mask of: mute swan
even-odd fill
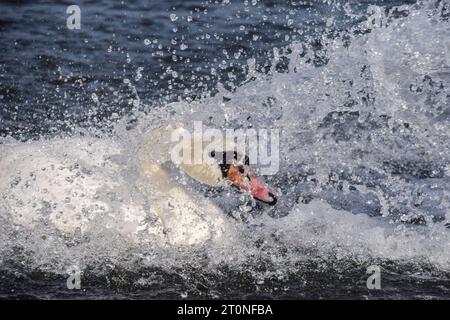
[[[202,194],[185,186],[175,171],[178,169],[199,182],[215,186],[228,183],[251,193],[255,198],[273,204],[277,199],[256,177],[248,164],[238,165],[234,159],[229,163],[211,162],[199,164],[181,164],[174,166],[169,155],[174,143],[169,140],[171,126],[152,130],[146,134],[135,155],[137,172],[136,179],[130,182],[123,173],[125,167],[133,164],[112,162],[115,155],[129,153],[125,146],[111,140],[83,138],[57,139],[25,143],[6,143],[0,146],[1,157],[0,162],[0,214],[8,216],[13,223],[32,229],[39,225],[50,225],[66,235],[82,234],[104,228],[111,229],[135,242],[148,242],[157,241],[161,244],[176,245],[194,245],[210,241],[224,241],[224,232],[230,222],[220,208]],[[216,145],[211,156],[220,156],[234,150],[234,142],[227,141],[223,147]]]
[[[143,189],[147,193],[149,198],[156,199],[154,209],[169,237],[171,233],[171,226],[176,225],[188,217],[198,216],[208,220],[214,219],[216,226],[218,221],[223,221],[223,215],[218,207],[196,192],[187,188],[179,182],[170,174],[171,170],[174,146],[176,142],[170,140],[171,132],[184,128],[178,123],[176,128],[169,126],[148,132],[143,140],[152,143],[144,143],[139,153],[140,161],[146,182]],[[192,151],[195,145],[201,146],[201,153],[209,155],[210,160],[199,163],[186,163],[182,161],[177,167],[193,179],[201,183],[215,187],[223,185],[232,185],[240,189],[247,191],[255,198],[273,206],[277,200],[274,194],[264,185],[258,179],[249,165],[248,157],[243,165],[237,164],[237,145],[231,140],[216,141],[210,143],[192,138],[181,142],[180,150],[187,151]],[[190,161],[194,156],[194,152],[190,152]],[[195,235],[199,235],[198,230]]]
[[[240,149],[233,140],[225,139],[205,140],[201,137],[190,137],[181,141],[172,141],[170,137],[175,130],[185,130],[181,124],[178,123],[174,129],[171,125],[148,132],[144,140],[150,143],[144,143],[144,147],[141,151],[141,163],[144,163],[143,172],[154,172],[156,163],[161,164],[173,161],[174,154],[179,157],[178,167],[192,178],[204,184],[214,187],[227,182],[239,189],[247,191],[257,200],[273,205],[277,202],[277,198],[258,178],[252,169],[250,165],[248,156],[239,153]],[[198,147],[202,158],[200,162],[195,162],[195,148]],[[156,177],[147,176],[152,180],[163,182],[167,180]],[[183,153],[187,151],[187,156],[177,154],[181,151]],[[164,167],[159,166],[161,171]],[[241,159],[243,163],[238,162]]]

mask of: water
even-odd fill
[[[66,6],[47,3],[1,3],[0,162],[0,282],[0,297],[46,298],[355,298],[359,299],[390,298],[448,299],[450,288],[450,212],[450,155],[449,151],[450,43],[449,3],[445,1],[405,2],[287,2],[286,1],[207,1],[136,1],[120,3],[81,1],[82,28],[78,31],[66,30]],[[155,152],[145,133],[167,123],[180,122],[189,125],[194,119],[216,128],[280,128],[280,168],[277,174],[264,178],[281,196],[275,208],[252,202],[248,196],[229,189],[211,190],[179,176],[200,209],[192,216],[187,207],[165,236],[151,210],[164,200],[152,183],[142,179],[139,155]],[[368,290],[366,269],[373,264],[381,267],[382,290]],[[73,265],[81,269],[82,290],[66,289],[67,269]]]

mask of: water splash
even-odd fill
[[[155,268],[169,273],[173,270],[184,279],[192,277],[192,270],[202,270],[208,281],[215,281],[209,275],[218,272],[248,272],[256,283],[277,279],[281,281],[312,268],[345,270],[354,264],[363,265],[375,262],[389,266],[391,262],[402,271],[449,275],[450,269],[450,234],[445,225],[450,219],[450,177],[449,122],[450,72],[448,44],[450,26],[445,16],[443,3],[427,2],[419,5],[398,7],[388,12],[382,7],[371,6],[365,21],[331,39],[324,33],[319,51],[313,44],[297,43],[273,51],[272,67],[266,72],[256,66],[255,60],[248,60],[248,81],[230,91],[219,85],[217,95],[197,101],[182,100],[142,113],[136,110],[133,116],[119,121],[110,135],[98,133],[96,138],[72,137],[25,142],[2,138],[0,147],[2,175],[0,179],[1,255],[4,261],[52,273],[64,273],[67,266],[76,264],[97,274],[111,274],[109,265],[135,272],[144,268]],[[140,175],[135,156],[142,145],[145,133],[166,123],[181,122],[189,126],[195,120],[219,128],[281,128],[281,165],[279,174],[266,178],[284,195],[276,209],[249,204],[249,198],[226,189],[210,194],[199,186],[194,186],[195,191],[205,195],[205,200],[223,209],[223,216],[207,220],[205,227],[210,230],[221,229],[221,237],[188,246],[166,246],[157,218],[149,213],[152,204],[136,183]],[[64,235],[64,217],[69,211],[80,221],[80,231],[70,236]],[[21,218],[30,214],[34,217],[32,231]],[[146,279],[140,277],[135,283],[145,284]],[[142,104],[137,97],[133,103]],[[287,62],[287,69],[279,66]]]

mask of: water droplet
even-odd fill
[[[172,13],[171,15],[170,13],[170,18],[173,23],[175,21],[178,20],[178,18],[176,14]]]
[[[98,96],[97,97],[96,93],[92,93],[91,96],[92,100],[96,103],[100,102],[99,101]]]

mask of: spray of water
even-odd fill
[[[221,268],[251,272],[256,279],[282,278],[302,270],[301,264],[313,263],[339,265],[340,261],[363,263],[391,261],[399,265],[414,265],[418,269],[450,271],[450,232],[445,225],[450,219],[450,108],[450,60],[449,44],[450,27],[443,2],[403,6],[387,13],[382,7],[370,7],[366,20],[332,39],[324,34],[320,52],[306,43],[296,43],[273,52],[272,69],[263,73],[254,60],[248,60],[248,81],[230,91],[219,85],[217,95],[197,101],[179,101],[132,115],[133,126],[127,117],[116,123],[113,134],[86,134],[62,138],[42,138],[38,141],[22,142],[5,138],[0,141],[0,254],[3,264],[12,261],[28,268],[63,274],[69,264],[91,269],[100,274],[109,273],[110,265],[130,270],[148,267],[168,270],[188,268],[213,273]],[[265,179],[282,195],[276,208],[261,206],[234,190],[225,189],[213,192],[191,182],[183,173],[173,173],[184,198],[195,207],[187,214],[179,211],[171,226],[176,238],[170,238],[154,211],[154,207],[177,211],[165,195],[158,192],[157,182],[143,179],[140,156],[153,157],[158,146],[145,138],[147,133],[172,123],[182,123],[188,128],[194,121],[200,121],[212,128],[275,128],[281,130],[280,171]],[[277,64],[288,60],[288,69],[277,73]]]

